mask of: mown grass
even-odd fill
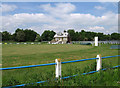
[[[18,66],[35,64],[48,63],[52,63],[57,58],[61,58],[63,62],[64,61],[75,60],[87,58],[91,58],[96,57],[97,54],[101,54],[103,56],[107,56],[118,55],[118,50],[114,50],[110,49],[110,46],[112,46],[108,44],[106,45],[102,45],[98,47],[89,46],[83,45],[52,45],[43,44],[39,45],[3,45],[3,56],[2,62],[3,60],[3,67],[11,67]],[[112,86],[117,85],[116,83],[112,84],[109,84],[110,81],[107,80],[107,78],[104,79],[103,84],[99,84],[99,80],[103,78],[101,78],[97,81],[94,82],[95,79],[92,81],[91,77],[97,78],[98,77],[101,75],[101,77],[106,77],[110,78],[112,76],[113,80],[117,81],[116,77],[118,76],[117,73],[119,71],[115,70],[112,70],[101,73],[97,75],[97,73],[93,74],[89,76],[89,75],[82,77],[81,76],[73,78],[69,80],[63,80],[62,83],[55,83],[54,78],[55,80],[55,66],[43,66],[45,67],[28,68],[24,69],[8,70],[2,72],[3,78],[3,86],[11,86],[21,84],[32,83],[45,80],[50,80],[52,83],[34,84],[37,86],[56,86],[60,85],[65,86],[91,86],[91,83],[88,82],[92,82],[93,82],[94,86],[100,86],[98,85],[107,86]],[[71,75],[80,74],[84,72],[87,72],[92,71],[96,69],[95,66],[96,60],[90,60],[92,61],[76,62],[78,63],[63,64],[62,67],[62,77]],[[118,65],[118,57],[115,58],[103,59],[103,68],[108,67],[110,67]],[[115,78],[113,75],[114,71],[115,73]],[[110,73],[109,75],[107,74]]]
[[[86,50],[91,48],[93,48],[89,46],[73,45],[3,45],[3,67],[15,66],[24,65],[38,64],[42,63],[55,62],[53,61],[57,58],[66,59],[77,59],[77,55],[78,56],[76,52],[75,54],[76,50],[78,52],[81,50]],[[67,55],[64,54],[69,54],[69,56]]]

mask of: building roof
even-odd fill
[[[64,33],[58,32],[60,33],[56,33],[54,37],[55,38],[57,38],[60,37],[58,38],[63,37],[68,37],[68,33],[66,32],[62,32]]]

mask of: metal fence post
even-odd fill
[[[96,71],[99,71],[102,67],[102,60],[101,55],[97,55],[96,59],[97,58],[99,58],[95,61],[97,61]]]
[[[55,63],[56,63],[55,68],[56,72],[55,70],[56,78],[57,79],[61,79],[61,59],[55,59]]]

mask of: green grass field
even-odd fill
[[[54,63],[55,59],[57,58],[61,58],[62,61],[66,61],[83,59],[92,58],[96,57],[97,54],[101,54],[103,56],[101,57],[107,56],[118,55],[118,50],[114,49],[110,49],[110,46],[112,45],[107,44],[96,47],[89,45],[68,44],[61,45],[50,45],[46,44],[34,45],[27,44],[27,45],[20,44],[22,45],[18,45],[12,44],[14,45],[2,45],[2,64],[3,68],[6,67],[24,66],[31,65],[43,64],[50,63]],[[3,80],[3,86],[11,86],[21,84],[32,83],[45,80],[50,80],[50,83],[36,84],[34,85],[41,86],[54,86],[58,85],[67,86],[91,86],[92,82],[94,85],[95,86],[101,86],[99,85],[106,86],[116,86],[117,84],[116,82],[118,81],[117,76],[118,69],[117,71],[117,69],[103,72],[104,73],[97,73],[90,75],[85,76],[83,77],[79,76],[71,79],[66,80],[62,80],[62,82],[60,83],[56,83],[54,82],[55,76],[55,66],[43,66],[45,67],[26,68],[24,69],[8,70],[2,72],[3,77],[2,82]],[[90,61],[86,61],[74,63],[67,64],[63,64],[62,67],[62,77],[71,75],[80,74],[84,72],[87,72],[95,70],[95,65],[93,64],[97,61],[96,60],[92,60]],[[118,57],[114,58],[103,59],[103,68],[108,67],[110,67],[118,65]],[[113,84],[110,82],[111,76],[113,76],[113,73],[115,73],[115,75],[112,80],[113,82],[114,80]],[[99,80],[100,82],[102,80],[104,83],[99,84]],[[105,79],[103,81],[102,78],[104,75]],[[97,78],[101,75],[101,78],[100,77],[98,81]],[[91,77],[95,78],[92,80]],[[106,74],[108,78],[107,80],[106,76]],[[96,78],[96,81],[93,81],[95,80]],[[95,82],[96,84],[93,83]]]

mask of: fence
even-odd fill
[[[1,42],[3,43],[0,42],[0,44],[35,44],[48,43],[50,41],[43,41],[41,42],[17,42],[9,43],[11,42],[7,43],[9,42],[3,42],[5,43]],[[120,41],[98,41],[98,43],[103,44],[120,44]],[[94,44],[96,42],[94,41],[72,41],[72,43],[86,44]]]
[[[36,44],[41,44],[41,42],[14,42],[12,43],[8,42],[10,43],[4,42],[6,43],[0,43],[1,44],[6,44],[4,45],[11,44],[18,44],[16,45],[23,44],[33,44],[31,45]]]
[[[0,69],[1,70],[10,70],[15,69],[28,68],[35,67],[44,66],[55,65],[56,67],[56,72],[55,70],[56,76],[56,78],[59,79],[65,79],[73,77],[78,76],[78,74],[72,76],[62,77],[61,74],[61,64],[63,64],[77,62],[85,61],[90,60],[95,60],[96,58],[97,62],[96,71],[93,71],[86,73],[81,74],[84,75],[94,73],[99,72],[99,70],[107,70],[106,68],[102,69],[101,69],[102,65],[102,59],[116,57],[120,57],[120,55],[110,56],[105,57],[101,57],[101,55],[97,55],[97,57],[95,58],[90,58],[86,59],[76,60],[71,61],[61,62],[60,59],[56,59],[55,61],[56,63],[43,64],[35,65],[23,66],[15,67],[1,68]],[[30,83],[28,84],[24,84],[12,86],[8,86],[11,87],[17,87],[29,85],[34,83]],[[44,80],[46,81],[35,82],[37,83],[41,83],[48,82],[48,80]],[[120,65],[112,67],[113,68],[115,68],[120,67]],[[7,88],[9,87],[5,87],[3,88]]]
[[[103,44],[120,44],[120,41],[98,41],[98,43]],[[74,43],[85,44],[89,43],[94,44],[96,42],[94,41],[72,41],[72,43]]]

